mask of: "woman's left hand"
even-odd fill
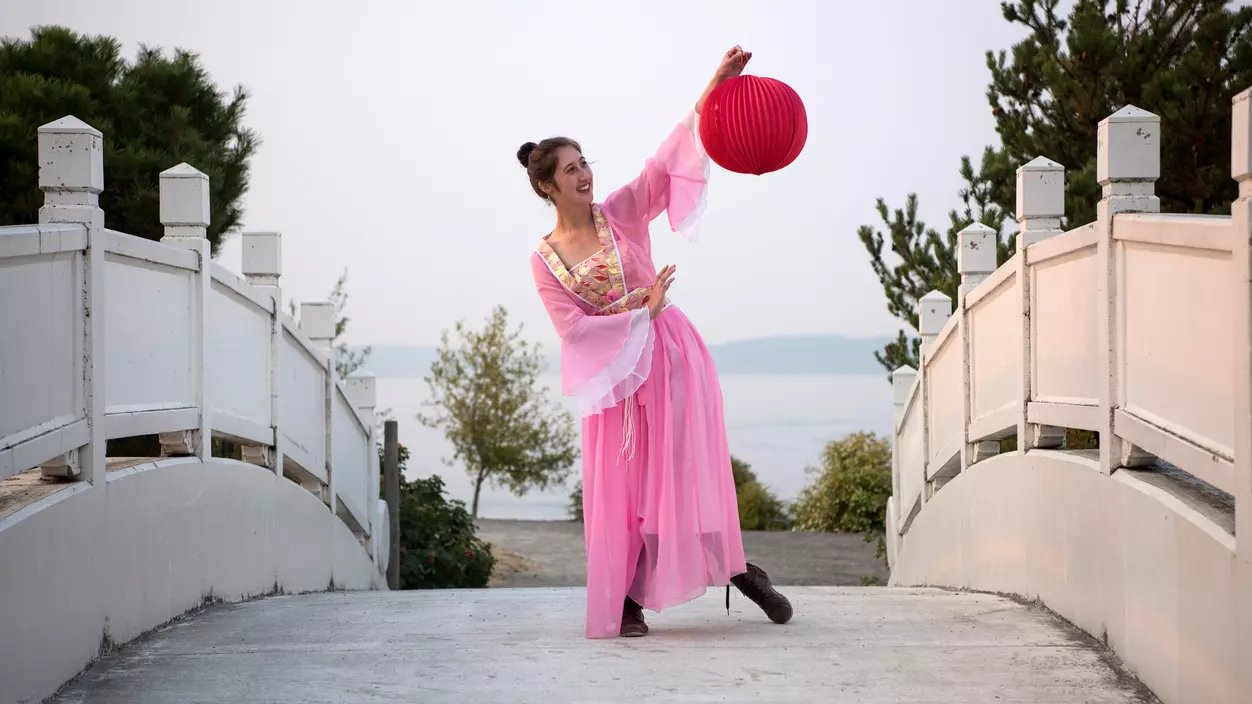
[[[737,44],[724,55],[714,77],[714,83],[718,84],[741,75],[752,55],[750,52],[746,52]]]
[[[721,83],[732,78],[739,77],[753,54],[744,51],[737,45],[724,54],[715,74],[695,104],[695,113],[701,114],[706,100],[713,90]]]

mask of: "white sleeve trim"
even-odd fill
[[[582,417],[596,415],[616,405],[636,392],[649,377],[654,340],[653,328],[649,310],[645,307],[631,311],[628,334],[622,348],[614,360],[596,375],[571,390],[570,395],[575,396]]]

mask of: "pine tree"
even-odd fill
[[[242,216],[241,201],[249,182],[249,161],[260,143],[256,135],[242,124],[248,93],[238,87],[230,97],[220,93],[194,53],[176,49],[170,57],[160,50],[142,46],[134,63],[121,59],[119,42],[109,37],[80,35],[62,27],[37,27],[28,40],[9,38],[0,39],[0,225],[35,223],[43,197],[38,188],[37,128],[71,114],[104,133],[104,191],[99,199],[109,228],[156,241],[164,235],[159,216],[159,172],[185,161],[210,177],[211,217],[207,235],[215,254],[226,234],[238,229]]]
[[[1015,242],[1002,228],[1004,217],[1015,210],[1015,170],[1037,156],[1045,156],[1066,166],[1066,226],[1091,222],[1101,193],[1095,177],[1096,134],[1099,121],[1130,103],[1161,116],[1161,177],[1155,186],[1164,212],[1226,213],[1238,189],[1229,177],[1231,98],[1252,84],[1252,9],[1217,0],[1077,0],[1067,17],[1057,17],[1058,0],[1025,0],[1000,3],[1004,19],[1029,29],[1030,34],[1008,52],[986,52],[991,81],[986,92],[1000,144],[985,150],[978,172],[974,172],[967,157],[961,163],[963,211],[950,213],[951,227],[942,238],[917,218],[917,200],[910,194],[906,208],[891,216],[880,198],[878,210],[887,234],[865,225],[858,232],[888,297],[888,311],[917,330],[916,299],[933,289],[953,296],[959,282],[955,258],[955,233],[975,219],[1000,232],[999,263],[1014,252]],[[917,368],[917,340],[904,330],[876,358],[890,370],[906,364]],[[899,262],[888,265],[882,250],[887,241]]]

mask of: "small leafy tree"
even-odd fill
[[[568,507],[568,513],[570,520],[580,523],[584,521],[583,494],[582,482],[581,480],[576,483],[575,489],[571,492]]]
[[[532,488],[542,489],[565,481],[577,456],[576,434],[573,417],[546,399],[546,389],[537,386],[537,378],[546,366],[538,346],[521,340],[521,326],[510,333],[506,310],[498,305],[482,331],[469,330],[460,322],[454,329],[461,342],[454,345],[445,331],[430,375],[425,378],[432,396],[425,404],[430,413],[417,416],[425,426],[442,429],[455,451],[451,461],[460,461],[474,482],[473,517],[477,519],[481,489],[489,481],[520,496]]]
[[[359,350],[352,350],[341,339],[346,330],[349,319],[344,313],[348,298],[346,291],[347,269],[345,268],[328,298],[334,307],[336,321],[332,346],[335,356],[335,362],[339,378],[345,378],[365,365],[373,348],[368,346]]]
[[[400,476],[400,530],[398,535],[400,558],[400,589],[480,588],[487,586],[495,561],[490,544],[477,537],[475,524],[462,501],[446,499],[442,479],[437,475],[408,481],[403,477],[410,451],[401,444],[398,448]],[[380,447],[380,463],[383,459],[383,451]]]
[[[818,474],[816,480],[803,490],[794,507],[795,529],[805,531],[862,533],[867,543],[876,540],[878,558],[885,556],[885,521],[886,503],[891,494],[891,451],[889,442],[873,433],[857,432],[842,439],[828,443],[823,453],[820,468],[807,467],[806,472]]]

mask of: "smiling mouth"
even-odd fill
[[[576,189],[578,193],[586,194],[591,191],[591,184],[586,184],[585,186],[581,186]]]

